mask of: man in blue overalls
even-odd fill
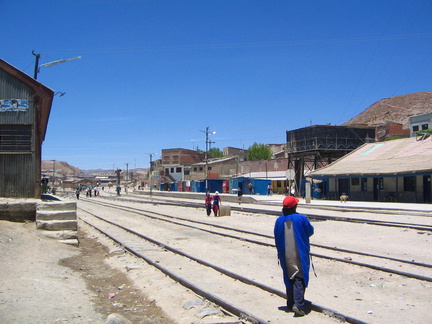
[[[288,309],[294,311],[297,316],[304,316],[309,312],[304,298],[305,290],[308,285],[309,278],[310,258],[310,248],[309,237],[313,235],[314,229],[310,223],[306,216],[296,213],[296,210],[299,200],[292,196],[287,196],[283,202],[282,214],[276,221],[274,229],[274,234],[278,257],[283,271],[284,282],[286,287],[287,297],[287,305]]]

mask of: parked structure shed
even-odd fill
[[[4,61],[0,59],[0,197],[21,198],[41,198],[41,147],[45,136],[54,93],[53,91],[26,74]]]
[[[375,140],[375,129],[367,127],[355,127],[327,125],[313,125],[315,126],[306,127],[286,132],[287,137],[288,163],[288,169],[294,170],[295,174],[295,183],[298,185],[302,183],[304,175],[311,171],[316,170],[338,159],[362,145]],[[297,192],[301,188],[296,188]]]
[[[352,200],[379,201],[391,201],[425,203],[432,203],[431,179],[432,175],[432,141],[431,136],[422,136],[389,141],[385,142],[365,144],[349,154],[327,166],[310,173],[311,177],[315,179],[323,179],[327,184],[326,192],[327,198],[338,199],[342,193],[346,193]]]

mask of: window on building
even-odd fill
[[[171,171],[169,172],[174,173],[174,167],[171,167]]]
[[[416,177],[414,176],[406,176],[408,177],[404,177],[404,191],[416,191]]]
[[[354,186],[359,186],[360,184],[360,178],[351,178],[351,185]]]
[[[419,131],[419,126],[413,126],[413,132],[415,132]]]
[[[181,167],[177,167],[176,169],[176,173],[181,173],[182,171]]]
[[[185,176],[190,175],[190,169],[184,169],[184,175],[187,175]]]
[[[0,151],[7,152],[22,152],[31,151],[31,125],[0,125]]]
[[[193,170],[195,172],[199,169],[196,167],[194,167]]]
[[[203,167],[199,167],[199,171],[203,171]]]
[[[422,124],[422,130],[427,130],[429,125],[428,124],[424,124],[423,126]]]
[[[208,167],[208,170],[211,171],[212,169],[212,167]]]

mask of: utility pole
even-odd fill
[[[152,163],[152,156],[154,156],[158,154],[156,153],[147,153],[150,157],[150,169],[149,173],[150,187],[150,198],[152,195],[153,184]]]
[[[35,57],[35,62],[34,73],[34,77],[35,81],[37,79],[37,75],[39,67],[40,54],[36,54],[33,49],[32,53]]]
[[[129,181],[128,168],[128,164],[130,163],[125,163],[126,167],[126,180],[125,193],[128,194],[128,185]]]
[[[39,61],[41,56],[41,54],[36,54],[34,50],[33,49],[32,53],[35,57],[34,77],[35,80],[37,80],[37,75],[40,71],[40,67],[47,67],[58,64],[74,60],[82,58],[79,56],[68,59],[63,59],[39,65]]]
[[[116,175],[116,186],[117,196],[120,196],[121,187],[120,184],[120,174],[122,170],[120,169],[118,169],[115,171]]]
[[[206,139],[205,144],[206,142],[205,161],[205,191],[207,194],[208,190],[208,156],[209,144],[214,143],[216,142],[211,142],[209,139],[209,135],[212,135],[217,133],[214,131],[210,132],[209,130],[209,126],[207,126],[205,131],[200,131],[206,134]]]

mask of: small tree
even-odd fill
[[[210,156],[214,158],[218,158],[223,157],[223,152],[218,148],[212,148],[208,150],[209,157]]]
[[[259,144],[255,142],[253,145],[248,148],[247,159],[248,160],[264,160],[271,159],[272,155],[273,155],[272,152],[269,147],[264,144]]]

